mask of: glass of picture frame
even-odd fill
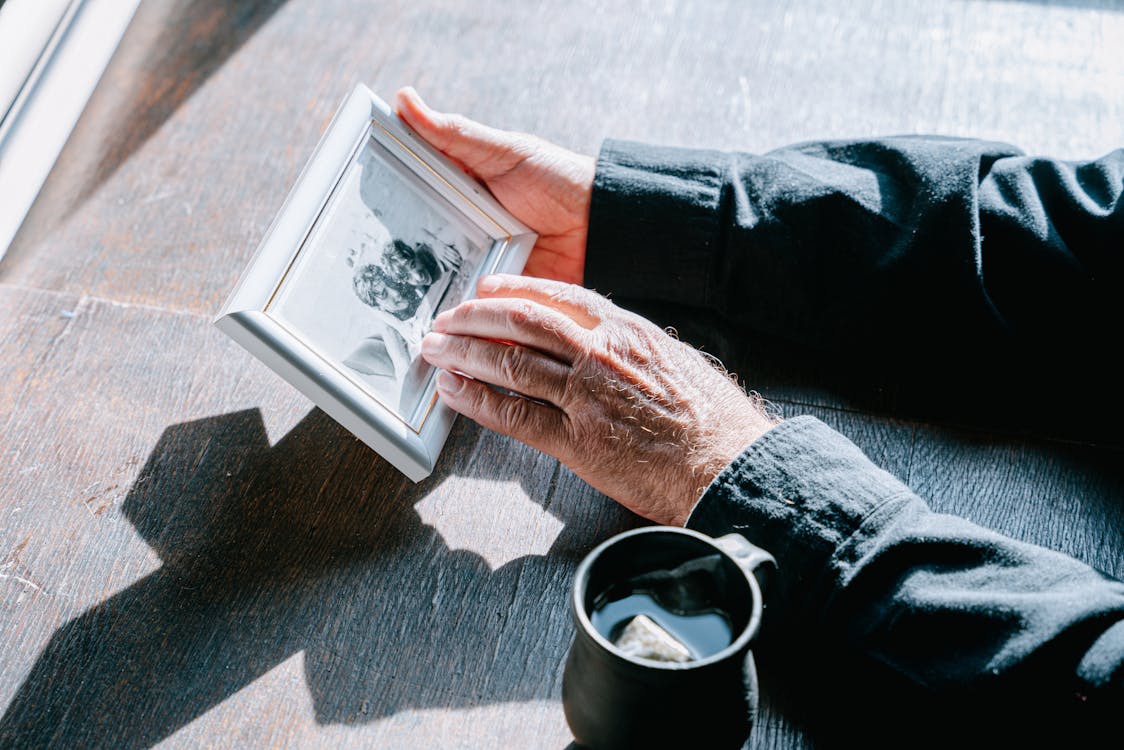
[[[435,369],[420,357],[420,343],[436,315],[471,297],[481,274],[521,272],[537,235],[507,212],[480,184],[418,136],[371,90],[359,84],[343,102],[214,323],[416,483],[431,473],[456,416],[435,396]]]

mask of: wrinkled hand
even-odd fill
[[[616,306],[598,294],[574,285],[519,276],[485,276],[478,284],[477,297],[439,315],[422,343],[422,357],[443,371],[437,377],[438,394],[447,405],[488,428],[516,438],[561,460],[583,479],[634,512],[658,523],[683,525],[708,483],[740,452],[775,423],[744,391],[696,350],[668,335],[650,322]],[[502,393],[483,384],[488,382],[530,397],[523,398]]]
[[[572,152],[534,136],[494,129],[459,115],[439,113],[429,108],[411,87],[397,92],[396,108],[399,115],[424,139],[481,181],[507,210],[540,235],[523,271],[529,275],[580,283],[583,279],[589,208],[595,167],[594,158]]]

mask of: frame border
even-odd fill
[[[469,290],[479,276],[497,272],[520,273],[538,235],[509,214],[485,189],[407,127],[388,106],[367,87],[359,83],[342,103],[213,324],[285,379],[414,482],[430,475],[457,415],[438,400],[432,375],[418,403],[430,405],[416,430],[407,418],[380,402],[268,313],[268,308],[292,268],[356,154],[369,138],[374,138],[398,160],[494,240],[493,245],[470,280]]]

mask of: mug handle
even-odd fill
[[[730,533],[714,539],[715,544],[732,557],[739,567],[756,578],[764,596],[770,579],[777,568],[777,562],[771,554],[750,542],[738,533]]]

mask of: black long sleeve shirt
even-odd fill
[[[600,153],[590,216],[585,285],[620,297],[707,308],[729,322],[818,347],[908,360],[915,366],[973,365],[1053,361],[1058,372],[1079,368],[1113,383],[1124,272],[1124,150],[1082,164],[1027,157],[1005,144],[942,138],[902,137],[869,141],[804,144],[761,155],[664,148],[608,141]],[[688,525],[714,535],[736,530],[775,555],[780,564],[769,615],[782,631],[818,634],[833,648],[851,651],[941,705],[968,697],[997,722],[1022,722],[1032,738],[1040,710],[1076,729],[1108,726],[1109,716],[1124,714],[1124,584],[1062,554],[1010,539],[959,518],[935,513],[909,488],[871,463],[852,443],[809,416],[786,421],[756,441],[715,480],[696,507]]]

